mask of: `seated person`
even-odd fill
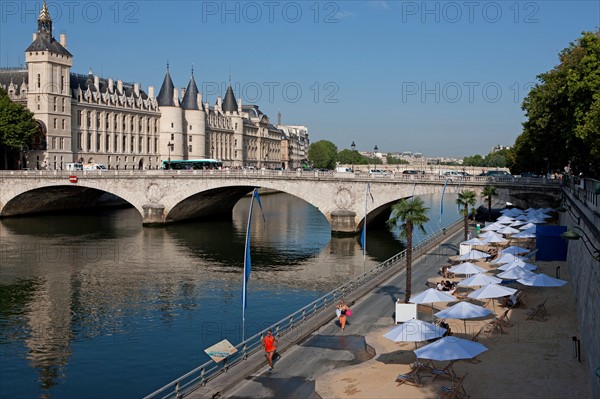
[[[454,287],[452,283],[448,280],[447,280],[443,283],[444,287],[443,291],[449,291],[453,289]]]
[[[437,283],[436,288],[437,290],[442,291],[444,290],[444,286],[442,282],[441,281]]]
[[[505,296],[502,298],[501,305],[503,307],[511,307],[516,306],[518,302],[518,298],[516,292],[509,296]]]

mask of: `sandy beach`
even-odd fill
[[[458,378],[465,376],[463,386],[467,394],[474,398],[591,398],[592,394],[588,371],[585,361],[579,362],[575,354],[572,336],[580,337],[571,284],[555,288],[527,287],[517,283],[512,287],[524,290],[523,306],[509,310],[508,314],[510,325],[490,334],[481,333],[477,340],[489,349],[478,356],[479,363],[461,359],[452,366]],[[454,384],[450,378],[442,376],[433,381],[433,376],[428,369],[419,372],[424,385],[420,387],[396,383],[396,377],[411,370],[410,365],[416,361],[414,342],[395,343],[382,336],[394,326],[391,316],[376,324],[385,326],[373,331],[366,336],[366,342],[375,349],[376,355],[373,359],[354,366],[333,370],[321,376],[316,382],[316,391],[323,399],[362,398],[437,398],[442,394],[441,387]],[[494,318],[492,314],[487,319],[466,322],[467,329],[466,334],[463,320],[448,319],[453,336],[469,339]],[[534,262],[538,267],[537,271],[555,277],[556,268],[560,266],[560,278],[569,281],[569,272],[565,262]],[[544,321],[538,318],[527,320],[528,312],[546,300],[545,307],[548,313]],[[419,306],[419,318],[431,322],[431,306]],[[501,316],[504,309],[488,301],[487,306]],[[434,303],[435,312],[457,303]],[[445,367],[449,362],[434,362],[437,369]],[[420,348],[428,343],[424,342],[416,344]],[[393,304],[390,304],[390,316],[393,312]],[[482,305],[477,300],[471,302]]]

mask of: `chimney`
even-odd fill
[[[65,48],[67,48],[67,44],[66,35],[65,33],[60,33],[60,44]]]
[[[34,32],[33,35],[33,40],[31,41],[35,41],[37,38],[37,32]]]
[[[216,107],[218,111],[221,111],[222,107],[221,109],[222,104],[222,100],[221,96],[218,96],[217,98],[217,102]]]
[[[121,94],[123,93],[123,84],[122,80],[117,80],[117,89],[120,95]]]
[[[137,95],[135,96],[139,96],[140,90],[140,84],[138,83],[134,83],[133,89],[134,87],[134,93]]]
[[[241,114],[242,110],[242,97],[240,96],[238,100],[238,113]]]
[[[108,90],[110,93],[114,92],[114,82],[112,78],[109,78],[108,81]]]
[[[173,98],[175,106],[178,106],[179,104],[179,100],[178,89],[176,88],[174,88],[174,91]]]
[[[95,75],[94,76],[94,85],[97,91],[98,90],[100,89],[99,86],[99,76]]]
[[[154,86],[148,86],[148,97],[152,99],[153,97],[154,99]]]
[[[181,89],[181,96],[182,100],[184,96],[185,98],[185,94],[186,90],[183,86]]]

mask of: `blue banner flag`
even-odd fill
[[[374,198],[371,192],[371,187],[369,182],[367,186],[365,202],[365,217],[362,232],[361,231],[360,243],[363,249],[363,260],[367,259],[366,258],[366,229],[367,223],[368,205],[368,201],[369,197],[371,198],[371,202],[374,203]]]
[[[439,224],[443,223],[442,222],[443,209],[444,201],[444,196],[445,192],[448,182],[450,179],[447,178],[445,183],[443,187],[440,204],[440,213]]]
[[[260,208],[263,215],[263,220],[266,222],[265,216],[263,211],[262,206],[258,192],[258,189],[254,189],[252,195],[249,212],[246,236],[244,258],[243,288],[242,297],[242,305],[243,329],[242,333],[243,337],[242,341],[244,340],[245,334],[245,312],[247,305],[247,291],[248,281],[250,276],[251,270],[251,257],[250,252],[251,232],[251,228],[253,208],[255,198]]]

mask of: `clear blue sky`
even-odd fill
[[[61,31],[67,34],[68,48],[74,55],[74,72],[87,73],[89,68],[101,76],[154,86],[157,94],[163,79],[167,60],[176,86],[187,87],[193,63],[197,83],[212,104],[224,91],[230,71],[235,92],[246,103],[257,103],[275,122],[280,109],[284,123],[308,125],[311,142],[328,138],[342,150],[355,141],[359,150],[402,151],[421,152],[427,156],[486,155],[494,144],[511,145],[521,131],[524,118],[520,103],[537,76],[557,65],[559,52],[586,31],[600,27],[600,1],[475,1],[471,2],[373,1],[264,1],[251,2],[194,1],[94,1],[48,2],[56,39]],[[15,66],[24,61],[24,50],[31,42],[41,2],[4,1],[0,2],[0,66]]]

